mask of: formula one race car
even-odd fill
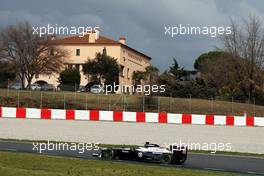
[[[131,160],[144,161],[148,161],[159,162],[163,164],[184,164],[184,163],[187,159],[187,154],[188,150],[187,147],[183,146],[169,145],[168,148],[162,147],[156,144],[151,144],[147,141],[144,146],[140,147],[132,148],[127,148],[123,147],[119,148],[100,148],[99,153],[96,155],[100,158],[109,159],[115,159],[117,158],[123,160]]]

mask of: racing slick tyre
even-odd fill
[[[167,154],[163,154],[161,160],[162,165],[163,164],[167,164],[171,163],[172,159],[171,155]]]
[[[108,159],[109,160],[114,159],[115,155],[115,154],[114,150],[110,149],[108,150],[104,150],[102,153],[102,158]]]
[[[179,164],[182,165],[185,163],[186,159],[185,155],[182,159],[182,160],[179,161]]]
[[[182,157],[182,158],[179,162],[180,165],[183,165],[187,159],[188,149],[188,147]]]

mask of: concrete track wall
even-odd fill
[[[118,122],[88,121],[76,121],[54,120],[22,119],[16,119],[0,118],[0,138],[13,139],[44,140],[82,142],[97,142],[107,144],[142,144],[147,141],[164,145],[164,143],[172,143],[182,141],[182,142],[203,143],[231,143],[232,151],[239,152],[260,153],[264,153],[264,127],[240,127],[218,126],[192,125],[163,124],[155,123],[140,123]]]

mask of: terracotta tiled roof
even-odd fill
[[[89,34],[87,34],[82,37],[76,36],[67,37],[59,39],[55,39],[54,42],[54,43],[61,44],[120,44],[120,43],[112,39],[106,37],[100,36],[99,37],[94,43],[89,43]]]
[[[92,43],[89,42],[89,34],[87,34],[82,37],[76,36],[67,37],[63,38],[59,38],[52,40],[53,45],[54,44],[63,45],[70,45],[74,44],[78,45],[79,44],[96,45],[120,45],[126,48],[146,57],[150,60],[151,58],[148,56],[126,45],[114,40],[103,36],[99,36],[99,38]]]

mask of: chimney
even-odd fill
[[[89,43],[95,43],[95,39],[96,41],[95,37],[95,33],[94,32],[90,32],[89,35]]]
[[[87,33],[88,35],[89,33],[89,43],[95,43],[95,41],[99,39],[99,30],[94,30]]]
[[[95,32],[95,40],[99,39],[99,33],[100,31],[96,29]]]
[[[120,37],[119,40],[119,42],[125,45],[126,43],[126,38],[124,37]]]

